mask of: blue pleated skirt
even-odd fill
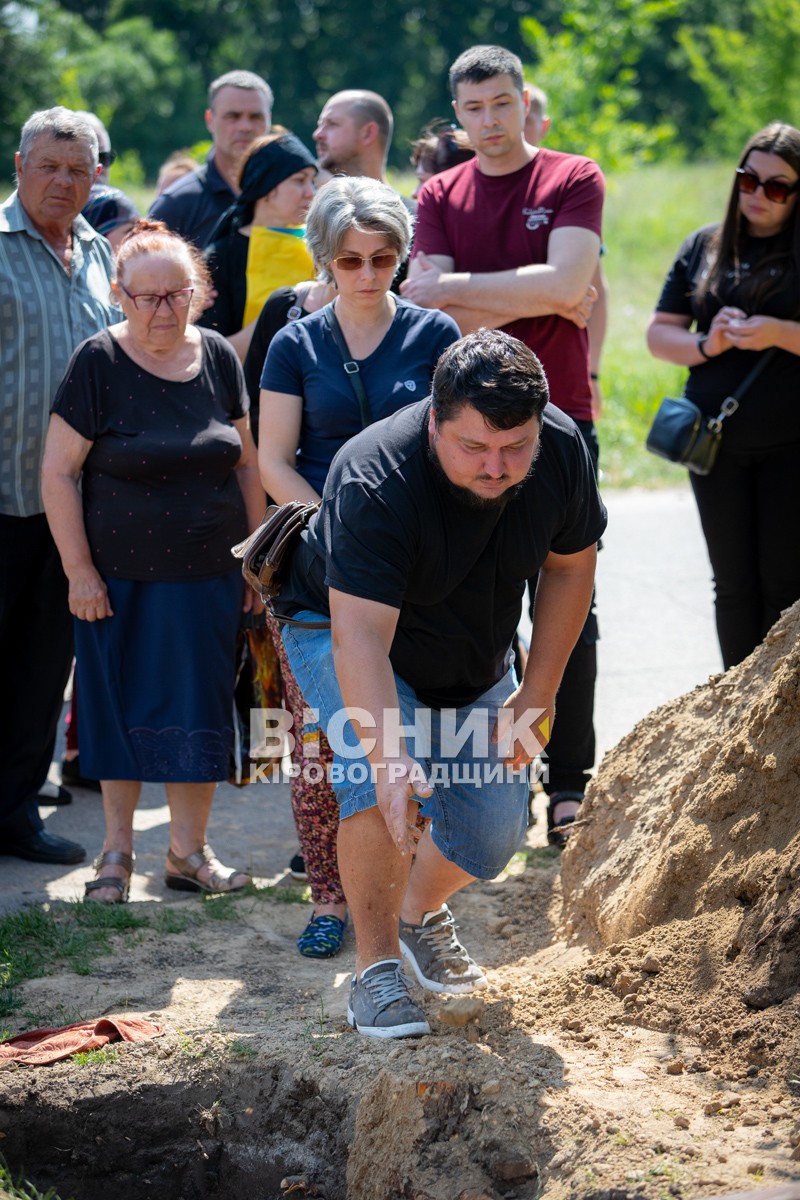
[[[106,581],[114,616],[94,623],[76,619],[76,678],[78,690],[78,735],[82,774],[88,777],[156,782],[210,782],[228,779],[230,769],[236,633],[240,622],[243,584],[239,568],[220,578],[182,582],[148,582],[114,579]]]

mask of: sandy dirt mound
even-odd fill
[[[671,923],[701,918],[709,930],[728,930],[723,959],[733,965],[726,975],[749,1005],[760,1008],[779,1003],[797,992],[800,972],[800,604],[789,610],[747,662],[642,720],[603,762],[583,815],[587,823],[563,863],[566,925],[571,933],[597,948],[652,931],[659,934]],[[716,950],[718,937],[709,933]]]

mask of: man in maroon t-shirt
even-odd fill
[[[454,317],[464,334],[482,326],[499,327],[527,343],[542,361],[549,383],[551,400],[577,422],[597,465],[597,444],[593,420],[587,321],[597,294],[591,282],[599,262],[604,181],[598,165],[589,159],[527,144],[523,133],[530,100],[518,57],[499,46],[475,46],[463,53],[451,67],[449,79],[455,112],[477,152],[474,159],[428,180],[419,195],[413,259],[401,294],[422,306],[441,308]],[[549,748],[550,763],[548,825],[550,842],[563,846],[563,835],[553,828],[574,818],[594,761],[593,699],[596,670],[596,618],[592,611],[568,666],[559,693],[559,714]]]

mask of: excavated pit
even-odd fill
[[[299,962],[293,942],[301,922],[296,906],[237,898],[231,919],[166,937],[147,931],[98,962],[88,977],[63,972],[22,984],[23,1013],[51,1012],[67,995],[82,1015],[110,1014],[120,1004],[167,1027],[163,1039],[124,1047],[116,1057],[81,1066],[69,1061],[42,1068],[5,1067],[0,1074],[0,1147],[13,1171],[74,1200],[185,1200],[316,1196],[334,1200],[687,1200],[796,1185],[800,1170],[800,607],[793,607],[746,663],[649,715],[605,757],[563,859],[531,844],[527,861],[503,879],[470,888],[452,904],[465,941],[488,973],[490,986],[473,1016],[447,1012],[438,997],[423,997],[433,1034],[412,1044],[378,1043],[351,1033],[344,1020],[353,943],[332,963]]]

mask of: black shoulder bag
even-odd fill
[[[685,397],[662,399],[646,439],[646,447],[650,452],[686,467],[695,474],[708,475],[714,466],[722,439],[723,424],[738,408],[742,397],[778,350],[774,346],[763,355],[733,394],[724,399],[717,417],[708,418],[695,403]]]

